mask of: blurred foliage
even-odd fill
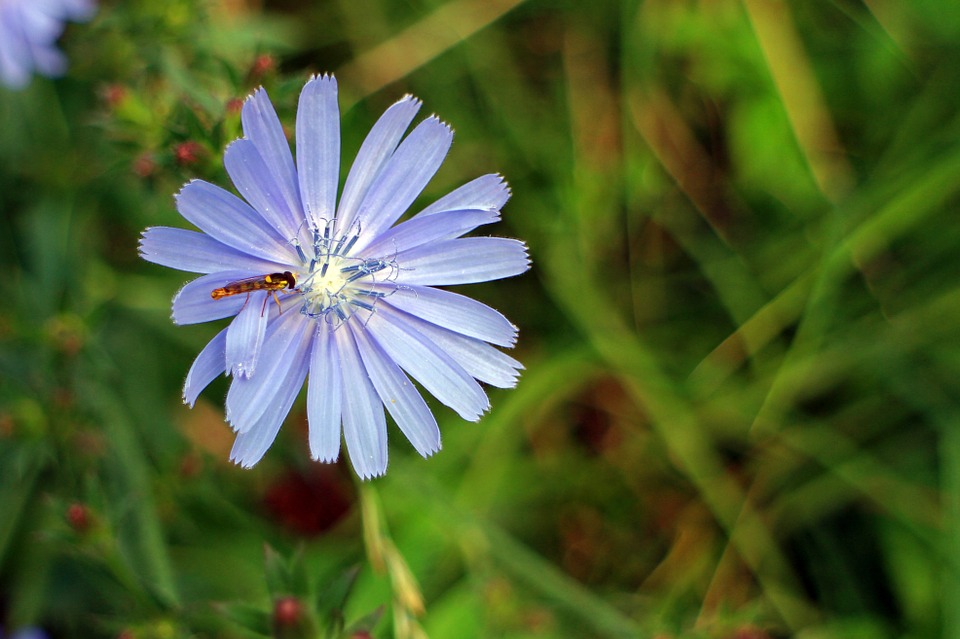
[[[953,223],[960,200],[960,7],[946,0],[791,3],[780,0],[631,0],[597,3],[502,0],[288,2],[105,0],[92,23],[70,26],[61,42],[72,63],[68,76],[0,93],[0,575],[0,627],[43,626],[51,637],[609,637],[708,638],[951,637],[960,633],[960,226]],[[425,462],[395,432],[387,477],[360,486],[346,466],[310,463],[302,400],[259,467],[245,472],[226,462],[233,435],[222,419],[223,380],[213,383],[192,412],[180,404],[180,385],[193,358],[217,327],[171,325],[168,302],[188,276],[137,259],[137,235],[147,225],[184,226],[171,196],[194,176],[227,186],[222,148],[241,134],[238,105],[262,84],[291,132],[299,90],[310,72],[336,72],[341,89],[345,167],[381,110],[408,91],[457,129],[456,145],[424,198],[434,198],[476,175],[499,170],[514,188],[497,234],[521,236],[531,247],[535,270],[521,278],[472,287],[468,292],[502,311],[522,329],[516,356],[528,367],[517,390],[492,392],[493,411],[475,426],[438,407],[445,450]]]

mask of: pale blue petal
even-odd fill
[[[227,329],[223,329],[201,351],[190,368],[186,378],[183,390],[183,402],[193,408],[199,395],[216,377],[225,372],[225,353]]]
[[[438,451],[441,445],[440,432],[436,420],[421,395],[409,379],[397,365],[363,329],[354,331],[354,336],[367,373],[380,399],[400,429],[418,452],[424,457],[428,457]]]
[[[338,459],[341,439],[341,414],[343,386],[341,370],[341,364],[332,330],[326,323],[320,323],[314,342],[308,383],[307,404],[310,449],[313,459],[323,462],[332,462]]]
[[[365,196],[372,184],[394,152],[400,140],[421,106],[421,102],[412,96],[407,95],[387,109],[379,119],[365,139],[347,176],[337,214],[338,226],[341,230],[348,229],[353,224],[358,206]]]
[[[255,257],[229,247],[205,234],[178,228],[162,227],[149,227],[143,233],[140,240],[139,251],[142,258],[153,263],[184,271],[200,273],[209,273],[232,270],[245,270],[264,274],[282,271],[288,268],[280,264]]]
[[[478,421],[481,415],[489,406],[489,402],[483,390],[463,368],[421,333],[415,329],[402,313],[393,310],[387,305],[380,305],[366,324],[366,328],[392,359],[440,401],[451,408],[467,421]]]
[[[340,119],[337,99],[338,91],[334,76],[325,75],[321,77],[313,77],[305,86],[300,96],[296,124],[296,146],[299,186],[307,219],[311,221],[314,229],[323,228],[324,222],[334,219],[336,210],[336,199],[339,182],[340,152]]]
[[[313,328],[313,324],[304,320],[299,313],[287,311],[269,322],[255,375],[249,378],[234,377],[226,398],[226,409],[227,419],[235,430],[241,433],[249,431],[265,414],[276,416],[282,405],[281,387],[294,383],[291,375],[302,359],[307,366],[312,332],[306,328]],[[296,381],[298,392],[303,380]],[[282,421],[285,412],[278,417]]]
[[[471,209],[490,210],[500,210],[510,198],[510,189],[503,177],[497,174],[489,174],[475,179],[451,192],[424,209],[414,217],[428,216],[447,211]]]
[[[509,277],[525,272],[530,265],[525,244],[519,240],[494,237],[469,237],[438,242],[419,247],[398,255],[397,260],[400,267],[396,280],[400,284],[418,284],[432,286],[474,283]]]
[[[520,362],[482,341],[459,334],[413,317],[407,318],[414,327],[462,366],[467,373],[482,382],[501,388],[511,388],[516,385],[520,371],[524,368]]]
[[[447,291],[428,287],[403,285],[393,286],[393,290],[384,298],[383,302],[429,322],[464,335],[502,346],[513,346],[516,340],[517,328],[499,312],[492,308],[471,298]],[[378,290],[388,289],[390,283],[378,286]]]
[[[176,198],[177,208],[181,215],[205,233],[227,245],[250,255],[277,262],[290,262],[295,255],[290,244],[249,205],[233,194],[219,187],[201,180],[193,180],[185,185]]]
[[[439,168],[452,144],[453,132],[449,126],[433,116],[422,122],[405,138],[374,181],[358,208],[355,218],[363,234],[355,249],[359,253],[369,241],[377,237],[400,217],[420,194]]]
[[[344,438],[352,465],[362,480],[385,474],[388,460],[386,423],[382,404],[361,361],[351,330],[336,330],[334,334],[340,361],[343,380],[343,405],[342,417]]]
[[[64,11],[64,17],[76,21],[80,22],[88,20],[93,17],[96,10],[96,3],[92,0],[62,0],[61,5]]]
[[[400,223],[386,231],[363,249],[364,256],[394,256],[401,252],[442,240],[457,238],[481,225],[493,223],[501,219],[497,210],[458,210],[439,213],[427,217],[413,218]]]
[[[12,11],[3,11],[0,6],[0,59],[0,77],[7,86],[17,89],[26,85],[31,77],[32,57],[29,44],[25,39],[17,26],[10,23]]]
[[[63,75],[67,68],[67,60],[65,55],[61,52],[52,44],[46,45],[35,43],[32,49],[32,53],[35,66],[38,72],[42,75],[49,77],[57,77]]]
[[[298,322],[299,330],[292,341],[294,350],[288,354],[287,366],[270,386],[275,394],[268,399],[266,409],[256,422],[242,432],[238,434],[231,452],[231,460],[245,468],[250,468],[260,460],[273,442],[284,420],[288,414],[301,389],[307,374],[312,334],[307,328],[306,322]],[[230,388],[242,380],[236,378]]]
[[[218,300],[212,299],[211,293],[214,289],[222,287],[231,282],[257,275],[248,271],[225,271],[202,276],[185,285],[174,297],[172,307],[172,319],[178,326],[205,322],[232,316],[237,314],[246,302],[246,294],[222,298]]]
[[[34,45],[51,43],[61,34],[65,27],[63,19],[56,7],[48,5],[44,8],[42,0],[33,0],[29,1],[22,0],[13,3],[13,10],[18,11],[21,26],[28,38]]]
[[[303,229],[303,219],[299,209],[292,209],[284,197],[282,187],[269,169],[253,142],[247,139],[238,139],[229,145],[224,154],[224,165],[234,185],[238,191],[285,240],[290,241],[299,237]]]
[[[261,460],[280,430],[284,420],[288,415],[307,376],[307,369],[310,358],[310,339],[308,338],[299,344],[299,351],[291,362],[286,376],[277,380],[278,386],[276,394],[271,398],[269,407],[259,419],[245,431],[237,434],[237,438],[233,443],[233,448],[230,452],[230,460],[248,469]],[[309,331],[302,331],[305,336]]]
[[[33,71],[50,76],[60,75],[66,69],[66,58],[56,47],[56,38],[64,31],[64,21],[69,18],[82,19],[88,17],[86,8],[75,3],[49,2],[42,0],[27,0],[15,2],[0,2],[0,80],[14,88],[19,88],[27,84]]]
[[[283,201],[285,211],[292,215],[292,219],[296,224],[303,220],[303,208],[301,202],[297,175],[289,144],[284,133],[282,125],[264,88],[258,88],[244,103],[241,114],[241,120],[245,138],[249,139],[255,146],[276,188],[272,193],[275,199]]]
[[[28,2],[13,3],[12,10],[18,14],[19,28],[22,35],[22,40],[29,52],[29,59],[25,63],[27,67],[33,67],[37,72],[51,77],[61,75],[66,67],[66,59],[55,47],[55,41],[65,26],[62,20],[37,9]]]
[[[248,377],[254,376],[265,336],[268,319],[266,304],[269,298],[269,293],[262,291],[245,295],[246,303],[228,327],[226,349],[226,366],[234,377]]]

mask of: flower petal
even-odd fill
[[[229,246],[247,254],[269,260],[281,262],[290,261],[294,254],[286,240],[251,207],[245,202],[226,190],[201,180],[193,180],[185,185],[176,197],[177,209],[183,217],[212,237]]]
[[[200,323],[236,315],[246,302],[246,295],[227,297],[216,300],[212,299],[211,292],[231,282],[258,275],[249,271],[225,271],[202,276],[186,284],[174,297],[172,307],[172,315],[174,323],[181,325]]]
[[[262,157],[253,142],[247,139],[238,139],[229,145],[224,154],[224,165],[236,189],[284,239],[290,241],[300,236],[303,218],[299,208],[293,210],[284,195],[283,188]]]
[[[478,226],[495,222],[501,219],[497,210],[458,210],[444,212],[425,217],[406,220],[389,229],[362,250],[365,256],[395,255],[401,252],[426,244],[448,239],[453,239],[473,230]]]
[[[227,328],[217,334],[201,351],[190,368],[185,381],[183,391],[183,401],[192,408],[201,392],[219,375],[225,372],[225,349]]]
[[[332,329],[325,323],[320,323],[314,342],[311,360],[308,384],[307,403],[310,448],[313,459],[323,462],[332,462],[338,459],[341,439],[341,414],[343,386],[340,360]]]
[[[297,166],[300,191],[306,216],[314,229],[323,228],[324,222],[335,218],[336,200],[339,181],[340,151],[340,122],[337,98],[338,90],[334,76],[312,77],[301,92],[297,114],[296,133]]]
[[[516,342],[517,329],[506,317],[494,309],[471,298],[447,291],[428,287],[403,285],[393,286],[393,290],[384,298],[383,302],[431,323],[464,335],[502,346],[511,346]],[[387,284],[378,288],[386,288],[391,285]]]
[[[264,339],[268,318],[266,307],[269,295],[265,290],[245,295],[245,304],[228,327],[226,347],[226,366],[234,377],[248,378],[254,375]]]
[[[244,270],[260,273],[283,271],[286,267],[280,264],[255,257],[229,247],[203,233],[170,227],[149,227],[142,234],[139,245],[140,256],[146,260],[164,266],[189,272],[208,273],[231,270]]]
[[[386,424],[382,404],[365,370],[353,338],[353,330],[338,330],[333,332],[339,355],[343,380],[343,409],[342,416],[344,437],[353,467],[362,480],[384,474],[388,462]]]
[[[440,401],[451,408],[467,421],[478,421],[481,415],[489,406],[489,402],[483,390],[469,374],[449,356],[413,327],[405,315],[385,305],[380,305],[366,324],[366,328],[389,356]]]
[[[347,229],[354,223],[357,207],[364,198],[372,184],[396,149],[403,135],[421,106],[421,102],[412,96],[407,95],[387,109],[379,119],[365,139],[347,176],[337,214],[338,226],[342,231]]]
[[[520,370],[524,368],[521,363],[483,341],[460,334],[414,317],[408,317],[413,326],[445,352],[469,374],[480,381],[501,388],[511,388],[516,385]]]
[[[489,174],[475,179],[451,192],[424,209],[413,218],[428,216],[443,212],[468,209],[493,210],[500,210],[510,198],[510,189],[503,177],[497,174]]]
[[[399,254],[396,259],[400,267],[396,280],[400,284],[417,284],[433,286],[481,282],[508,277],[525,272],[530,266],[526,245],[519,240],[494,237],[469,237],[443,241],[419,247]]]
[[[428,457],[438,451],[441,445],[440,431],[435,418],[421,395],[400,368],[364,330],[354,331],[356,343],[368,375],[377,393],[398,426],[417,451],[424,457]]]
[[[274,401],[274,405],[271,410],[263,414],[257,422],[241,433],[237,433],[237,437],[230,452],[230,461],[234,462],[245,468],[252,468],[257,462],[261,460],[276,438],[285,418],[293,406],[307,373],[306,359],[304,359],[302,368],[296,371],[300,378],[288,387],[281,389]]]
[[[449,126],[433,116],[422,122],[405,138],[374,181],[359,207],[355,218],[363,233],[355,248],[359,253],[369,241],[377,237],[400,217],[420,194],[440,167],[452,143],[453,133]]]
[[[307,330],[312,324],[303,320],[303,316],[289,311],[272,318],[268,325],[255,375],[248,377],[234,377],[226,398],[227,419],[238,433],[248,432],[265,414],[278,415],[283,405],[283,392],[294,382],[298,393],[303,381],[302,376],[297,382],[294,374],[302,362],[305,371],[309,360],[310,342],[313,332]],[[281,421],[286,411],[278,416]]]
[[[241,121],[245,137],[251,141],[256,148],[277,189],[271,192],[276,198],[283,201],[285,210],[293,215],[292,221],[296,224],[303,219],[302,208],[297,175],[289,144],[284,133],[282,125],[264,88],[258,88],[244,103],[241,114]]]
[[[54,76],[62,74],[66,67],[66,57],[55,48],[55,41],[64,28],[63,20],[52,12],[50,14],[29,3],[8,3],[0,13],[0,35],[4,50],[9,46],[11,54],[10,66],[19,67],[13,71],[20,81],[15,80],[15,88],[24,85],[29,79],[31,70],[35,69],[45,75]]]
[[[29,43],[35,46],[48,43],[56,39],[63,28],[61,21],[43,11],[38,11],[27,3],[14,3],[6,2],[2,14],[6,21],[8,29],[20,32]]]
[[[30,46],[18,25],[12,23],[12,16],[0,11],[0,38],[4,42],[4,46],[0,47],[0,77],[7,86],[16,89],[26,86],[31,76],[31,71],[33,64]]]
[[[76,21],[82,21],[89,20],[95,14],[97,6],[93,0],[64,0],[60,3],[64,18],[69,18]]]
[[[300,322],[300,335],[293,340],[296,349],[283,376],[275,380],[276,393],[270,400],[263,414],[245,431],[238,434],[231,452],[231,460],[246,468],[250,468],[260,460],[273,442],[283,422],[299,393],[307,374],[309,358],[311,333],[305,329],[305,322]],[[237,377],[231,387],[239,382]]]
[[[263,416],[259,421],[243,433],[237,434],[230,453],[230,460],[244,468],[250,469],[261,460],[263,456],[275,440],[282,423],[282,419],[270,421]]]

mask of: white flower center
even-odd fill
[[[304,300],[300,313],[315,319],[322,319],[334,325],[339,325],[361,311],[372,313],[377,300],[385,295],[384,291],[376,289],[376,283],[386,281],[396,276],[396,262],[387,258],[366,258],[349,254],[359,237],[359,230],[352,229],[342,234],[337,233],[332,220],[324,228],[313,231],[312,259],[299,245],[295,245],[303,265],[297,277],[296,289]]]

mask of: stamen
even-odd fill
[[[372,304],[356,299],[351,299],[350,302],[353,305],[371,312],[373,312],[374,308]]]
[[[299,243],[295,240],[293,244],[297,252],[299,258],[302,262],[306,262],[307,258],[302,249]]]
[[[362,321],[366,323],[376,310],[377,301],[389,294],[371,289],[380,277],[375,275],[388,269],[399,269],[395,260],[385,257],[365,258],[348,256],[360,239],[360,226],[356,224],[342,234],[337,232],[334,219],[311,231],[314,255],[310,257],[295,243],[302,263],[303,272],[297,275],[296,291],[300,293],[303,302],[300,311],[302,315],[318,320],[322,319],[335,327],[352,319],[356,315],[364,311]]]
[[[369,274],[362,271],[359,271],[347,278],[346,282],[351,283],[357,280],[367,276]]]
[[[348,255],[350,251],[359,239],[359,234],[355,234],[350,240],[344,249],[343,255]]]

